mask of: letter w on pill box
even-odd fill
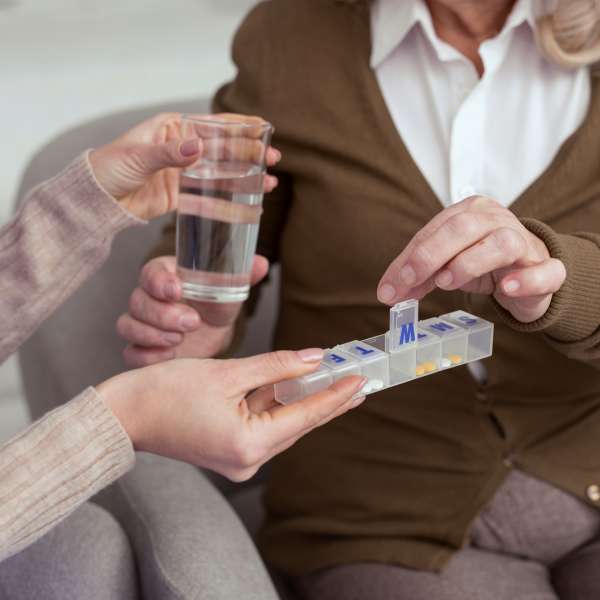
[[[324,358],[317,370],[306,376],[281,382],[275,385],[275,398],[279,403],[288,404],[327,388],[336,381],[349,375],[361,375],[369,379],[360,394],[369,394],[444,370],[492,356],[494,324],[461,310],[421,321],[418,320],[418,300],[411,299],[397,304],[390,311],[390,328],[388,332],[362,341],[354,341],[339,345],[325,352]]]

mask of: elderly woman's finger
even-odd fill
[[[461,288],[471,282],[471,281],[498,269],[512,265],[523,255],[526,250],[527,242],[519,232],[513,229],[505,227],[496,229],[477,243],[462,252],[448,263],[435,277],[436,286],[445,290],[453,290]]]
[[[130,297],[129,308],[129,314],[139,321],[161,330],[184,333],[196,330],[200,324],[200,318],[197,312],[193,308],[182,303],[162,302],[155,299],[141,288],[136,288]]]
[[[268,147],[266,155],[266,160],[267,166],[273,166],[280,162],[282,158],[282,153],[277,149],[272,147]]]
[[[452,260],[460,253],[486,236],[497,226],[496,221],[477,214],[466,212],[460,212],[451,217],[429,236],[415,245],[409,255],[400,257],[389,266],[381,280],[378,289],[378,296],[381,301],[390,304],[396,302],[398,298],[436,274],[439,269]]]
[[[497,202],[484,196],[472,196],[437,213],[422,229],[417,232],[384,274],[380,281],[378,288],[378,296],[380,301],[390,305],[406,297],[414,297],[408,290],[397,290],[395,284],[388,279],[388,272],[396,265],[401,265],[405,264],[415,247],[427,240],[443,225],[451,218],[463,212],[479,212],[486,213],[493,212],[502,206]],[[396,297],[392,296],[397,291]]]
[[[142,347],[149,348],[169,348],[182,343],[183,337],[181,333],[172,331],[165,331],[139,321],[128,314],[124,314],[118,319],[116,328],[119,335],[121,337],[131,344]]]
[[[132,345],[128,345],[123,352],[123,357],[126,364],[130,367],[135,368],[139,368],[148,366],[169,360],[174,359],[176,355],[175,349],[167,349],[163,350],[159,349],[148,349],[139,347]]]
[[[566,279],[567,273],[564,264],[558,259],[551,258],[539,264],[512,271],[501,280],[500,285],[500,289],[504,295],[513,298],[523,298],[533,296],[539,296],[556,293],[561,287]]]
[[[167,256],[156,258],[148,262],[142,269],[139,280],[141,288],[154,298],[163,301],[177,301],[181,299],[182,295],[182,289],[181,282],[177,276],[176,271],[176,264],[175,257]]]
[[[269,193],[273,191],[278,185],[278,178],[274,176],[270,175],[266,175],[264,181],[264,191],[265,193]]]

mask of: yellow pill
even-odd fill
[[[427,362],[423,364],[426,373],[430,373],[438,369],[435,363],[433,362]]]
[[[416,366],[416,376],[421,376],[425,374],[425,369],[424,365],[420,364]]]
[[[462,362],[463,360],[462,356],[455,354],[451,354],[453,355],[449,355],[448,357],[452,363],[453,364],[458,364]]]

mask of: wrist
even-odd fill
[[[132,371],[115,376],[96,386],[96,391],[121,425],[129,437],[135,450],[139,450],[145,437],[144,432],[145,425],[144,419],[140,417],[142,412],[136,409],[136,405],[139,401],[140,392],[137,383],[137,371]]]

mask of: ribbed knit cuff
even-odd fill
[[[529,218],[524,218],[520,221],[529,231],[541,239],[546,245],[552,257],[562,261],[567,271],[567,277],[562,287],[554,294],[549,308],[541,318],[531,323],[523,323],[517,320],[498,303],[494,302],[502,320],[513,329],[524,332],[541,332],[560,342],[578,342],[592,335],[600,326],[600,247],[592,236],[584,233],[575,235],[559,234],[542,222]]]
[[[13,554],[36,540],[90,497],[120,477],[133,466],[135,457],[131,441],[117,419],[93,388],[88,388],[69,403],[49,413],[0,449],[0,560]]]

